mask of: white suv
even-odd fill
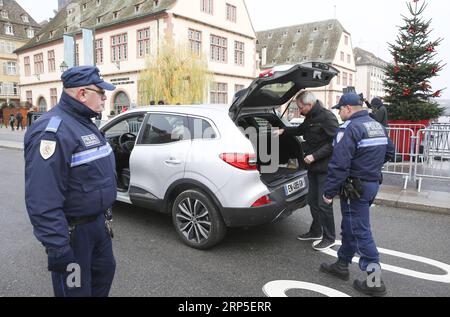
[[[231,107],[226,105],[168,106],[141,108],[124,113],[109,122],[101,128],[115,152],[117,166],[119,201],[171,214],[176,231],[184,243],[194,248],[203,249],[211,248],[224,238],[227,227],[245,227],[274,222],[289,216],[292,212],[305,206],[308,187],[306,172],[303,165],[303,152],[298,138],[289,136],[274,137],[273,129],[285,128],[285,124],[277,115],[275,109],[288,102],[302,89],[327,85],[339,71],[320,62],[280,67],[264,73],[247,88],[238,94]]]

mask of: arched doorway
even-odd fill
[[[122,92],[118,92],[114,98],[114,110],[116,114],[119,114],[126,110],[130,109],[130,100],[128,96],[125,92],[121,91]]]
[[[41,97],[38,102],[39,112],[46,112],[47,110],[47,103],[44,97]]]

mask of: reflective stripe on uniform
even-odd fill
[[[107,157],[113,152],[111,147],[110,146],[108,142],[106,145],[101,147],[81,152],[72,155],[72,158],[71,167],[75,167]]]
[[[359,142],[358,144],[358,148],[373,147],[375,146],[388,145],[388,138],[386,137],[382,137],[384,138],[379,138],[365,139]]]
[[[47,126],[45,131],[48,132],[57,133],[57,132],[62,121],[63,120],[59,117],[52,117]]]

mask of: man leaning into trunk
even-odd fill
[[[323,200],[323,192],[324,186],[327,176],[328,165],[333,152],[333,140],[337,133],[339,126],[336,116],[330,111],[324,108],[321,103],[312,92],[304,91],[297,96],[296,102],[301,114],[306,117],[304,123],[297,127],[280,130],[279,134],[302,136],[305,141],[302,145],[305,156],[304,159],[308,172],[309,186],[308,202],[313,220],[310,231],[297,237],[300,241],[313,241],[312,247],[319,252],[330,248],[335,245],[335,226],[333,210],[333,206],[325,204]]]

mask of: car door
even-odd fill
[[[132,203],[140,206],[159,209],[163,205],[163,201],[168,188],[172,184],[176,181],[184,177],[187,156],[191,145],[191,139],[188,127],[188,121],[187,116],[181,114],[161,113],[152,112],[148,114],[131,157],[130,162],[131,177],[130,184],[130,199]]]

